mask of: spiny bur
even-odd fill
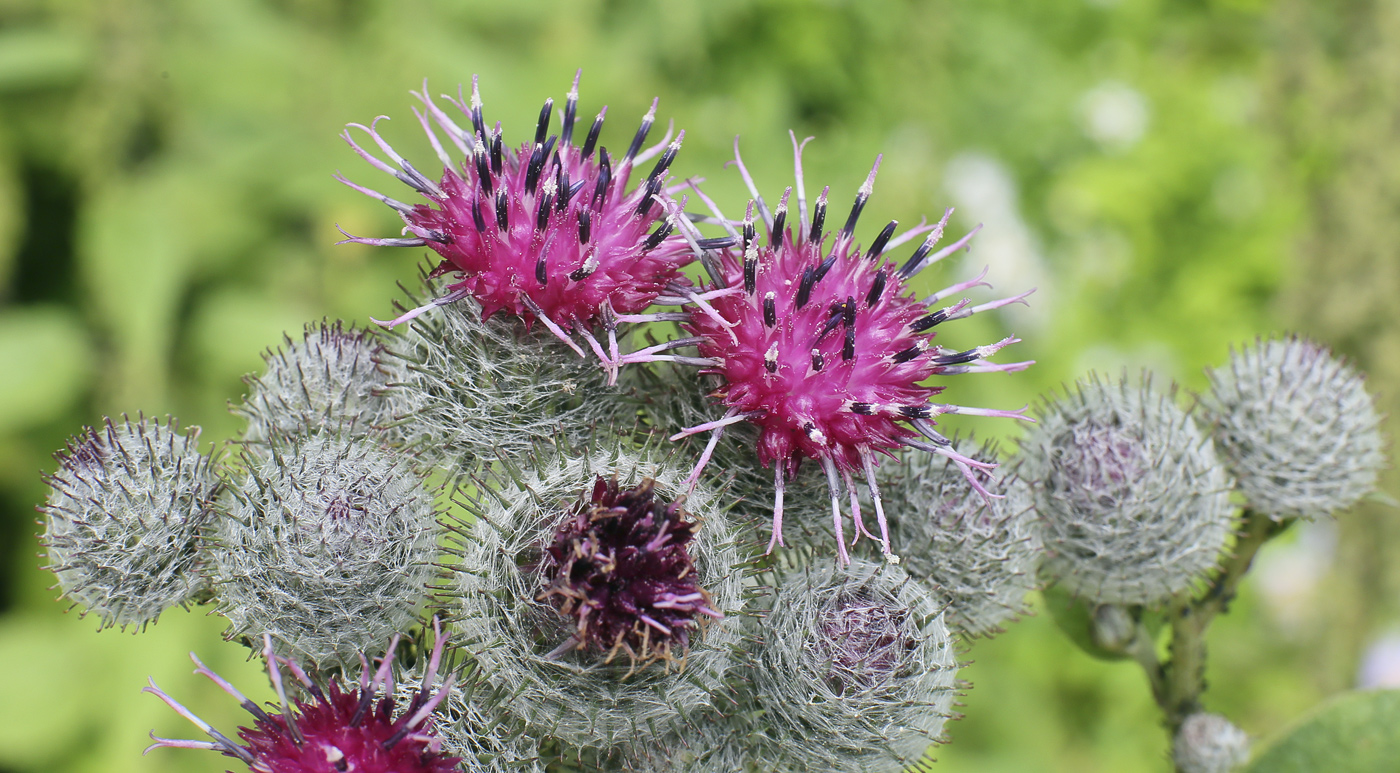
[[[198,428],[186,435],[177,431],[175,422],[124,418],[119,424],[107,418],[99,428],[88,427],[56,455],[60,467],[45,481],[51,486],[47,503],[38,509],[45,515],[42,543],[63,595],[100,619],[102,627],[146,626],[168,608],[197,600],[207,589],[200,570],[206,558],[202,552],[212,517],[211,506],[220,487],[208,456],[197,450]]]
[[[1136,388],[1123,381],[1109,384],[1095,377],[1080,382],[1077,389],[1043,407],[1039,421],[1021,442],[1018,474],[1033,484],[1035,508],[1041,519],[1047,553],[1043,573],[1072,593],[1096,603],[1156,605],[1185,590],[1214,567],[1231,531],[1235,509],[1230,500],[1230,480],[1208,439],[1174,400],[1174,393],[1158,393],[1148,383]]]
[[[1375,488],[1378,472],[1386,462],[1379,415],[1359,373],[1319,344],[1295,337],[1289,339],[1261,341],[1232,353],[1227,366],[1207,372],[1213,386],[1205,401],[1207,419],[1213,422],[1215,444],[1251,508],[1274,518],[1298,517],[1312,519],[1348,508]]]
[[[378,340],[366,331],[349,328],[340,322],[332,323],[308,324],[300,341],[284,335],[284,347],[263,354],[267,367],[263,375],[247,377],[249,392],[243,402],[231,409],[248,422],[241,441],[250,449],[263,453],[273,438],[310,434],[329,428],[349,434],[364,435],[388,420],[387,401],[382,392],[393,377],[376,362],[383,349]]]
[[[247,473],[234,492],[228,512],[217,520],[212,548],[212,578],[221,613],[230,621],[227,636],[257,639],[269,634],[278,650],[323,668],[354,665],[359,652],[417,625],[438,556],[435,497],[411,462],[370,440],[326,434],[274,443],[267,458],[247,458]]]
[[[891,545],[907,572],[933,586],[948,605],[946,616],[949,627],[977,637],[1001,631],[1000,626],[1026,612],[1025,597],[1038,586],[1037,573],[1044,554],[1039,523],[1031,502],[1029,485],[1014,476],[984,485],[1003,494],[1000,498],[985,497],[971,487],[961,470],[948,459],[922,453],[906,453],[893,481],[882,484],[890,525]],[[997,458],[993,445],[977,446],[970,438],[953,442],[960,454],[991,463]]]
[[[778,585],[766,620],[748,649],[756,653],[752,687],[771,741],[756,751],[764,769],[883,771],[914,763],[939,736],[955,702],[957,665],[953,644],[935,595],[897,566],[856,559],[845,567],[829,562],[788,573]]]

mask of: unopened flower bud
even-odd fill
[[[881,486],[890,527],[892,549],[910,574],[933,585],[948,604],[947,620],[950,627],[975,636],[995,634],[1002,624],[1025,612],[1025,596],[1038,585],[1037,573],[1043,554],[1039,527],[1027,484],[1014,478],[985,482],[1003,496],[990,498],[975,490],[953,460],[922,453],[907,453],[903,464],[892,469],[900,477]],[[954,443],[959,453],[984,461],[994,461],[996,452],[989,445],[978,449],[969,441]]]
[[[1110,652],[1123,653],[1136,637],[1136,622],[1124,607],[1112,604],[1104,604],[1096,607],[1093,612],[1092,625],[1092,637],[1095,644]]]
[[[436,515],[433,494],[409,463],[367,439],[322,435],[273,446],[270,457],[248,460],[249,469],[229,513],[218,520],[211,552],[216,593],[222,614],[230,620],[229,637],[272,637],[278,650],[322,667],[355,664],[359,653],[414,626],[427,596],[426,585],[436,574]]]
[[[103,626],[146,625],[168,608],[190,602],[206,588],[199,569],[205,560],[202,551],[219,483],[210,468],[210,458],[197,450],[198,429],[187,435],[178,433],[173,420],[163,426],[153,419],[114,423],[107,419],[101,428],[87,428],[58,453],[59,468],[47,480],[51,488],[47,504],[39,509],[46,515],[43,543],[63,594],[100,618]]]
[[[780,583],[770,611],[755,643],[754,692],[774,742],[762,769],[788,770],[806,766],[834,770],[894,769],[914,763],[941,732],[955,699],[956,664],[952,642],[934,596],[897,566],[856,559],[848,566],[813,566],[791,572]]]
[[[1375,488],[1378,471],[1385,463],[1379,416],[1360,374],[1322,346],[1298,337],[1281,340],[1260,341],[1233,354],[1226,367],[1208,372],[1213,388],[1205,402],[1209,418],[1215,423],[1215,444],[1251,508],[1271,517],[1318,518],[1349,507]]]
[[[242,441],[262,454],[273,438],[313,434],[328,428],[344,433],[362,435],[388,420],[383,390],[393,377],[375,362],[383,347],[366,331],[324,323],[308,325],[301,341],[284,335],[285,347],[265,353],[266,369],[262,376],[246,378],[250,391],[243,403],[232,409],[249,422]]]
[[[1071,593],[1099,603],[1154,605],[1184,590],[1214,566],[1231,530],[1234,509],[1229,500],[1229,479],[1207,439],[1170,396],[1154,392],[1148,384],[1136,389],[1123,382],[1110,385],[1094,378],[1050,405],[1021,445],[1020,475],[1035,485],[1035,506],[1041,517],[1048,554],[1042,570]]]
[[[1223,716],[1201,712],[1190,715],[1183,722],[1173,743],[1173,758],[1180,773],[1229,773],[1249,760],[1250,743],[1247,735]]]
[[[594,361],[581,359],[550,333],[538,326],[528,331],[520,320],[504,316],[483,320],[478,302],[467,298],[418,319],[399,336],[388,338],[386,358],[402,375],[387,391],[393,417],[390,436],[417,449],[425,458],[454,472],[472,472],[483,459],[521,456],[537,444],[562,434],[578,441],[592,432],[593,427],[613,424],[630,429],[636,409],[627,387],[609,386],[607,373]]]

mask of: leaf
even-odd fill
[[[1331,773],[1366,773],[1395,770],[1400,755],[1400,699],[1400,689],[1345,693],[1325,703],[1293,726],[1282,731],[1246,769],[1246,773],[1309,773],[1313,771],[1327,771]]]
[[[32,27],[9,30],[0,35],[0,93],[67,85],[80,77],[87,64],[89,47],[77,36],[59,30]]]

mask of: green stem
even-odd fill
[[[1205,634],[1215,616],[1226,611],[1261,546],[1288,527],[1291,521],[1277,521],[1251,510],[1245,510],[1239,535],[1231,555],[1223,562],[1206,591],[1200,597],[1190,593],[1180,594],[1168,607],[1168,618],[1171,628],[1170,652],[1165,659],[1158,659],[1155,649],[1135,654],[1148,676],[1156,700],[1164,715],[1164,722],[1173,739],[1186,717],[1201,710],[1201,697],[1206,688],[1205,675],[1206,655]]]

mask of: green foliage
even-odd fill
[[[1294,726],[1282,731],[1253,761],[1244,773],[1299,773],[1324,770],[1334,773],[1368,773],[1391,769],[1400,757],[1400,735],[1395,732],[1400,723],[1400,690],[1377,690],[1343,694],[1325,704]]]

